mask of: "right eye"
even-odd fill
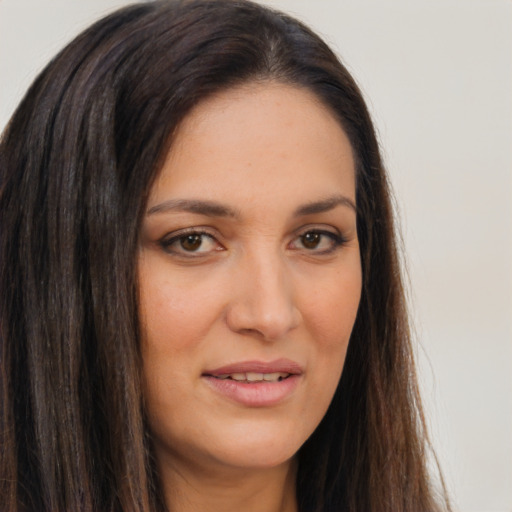
[[[211,252],[223,250],[223,248],[215,238],[208,233],[200,231],[189,231],[170,235],[162,240],[160,243],[164,250],[169,253],[187,257],[192,257],[207,254]]]

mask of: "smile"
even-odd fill
[[[284,403],[291,397],[301,381],[303,376],[303,368],[297,363],[287,359],[281,359],[271,362],[247,361],[228,365],[204,372],[202,376],[205,382],[215,394],[245,407],[253,407],[257,408],[274,406]]]
[[[257,383],[260,382],[279,382],[286,378],[290,376],[290,373],[284,372],[263,373],[249,372],[244,373],[240,373],[224,374],[213,377],[221,380],[230,379],[239,382]]]

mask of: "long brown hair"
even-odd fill
[[[196,104],[215,92],[249,81],[277,81],[309,89],[336,115],[352,143],[357,163],[357,217],[363,273],[363,293],[341,380],[326,417],[300,450],[297,495],[300,512],[431,512],[450,508],[445,499],[437,500],[426,467],[428,443],[417,389],[388,186],[373,126],[359,89],[346,69],[320,38],[293,18],[249,2],[224,0],[195,0],[187,1],[160,1],[129,6],[96,23],[65,48],[35,80],[7,127],[0,144],[0,502],[4,511],[165,511],[146,426],[141,385],[135,263],[139,228],[148,192],[179,123]]]

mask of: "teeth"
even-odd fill
[[[247,372],[246,376],[246,380],[250,382],[261,381],[263,380],[264,375],[261,373]]]
[[[217,378],[224,380],[229,379],[241,382],[278,382],[289,376],[289,374],[285,372],[264,373],[250,372],[245,373],[238,373],[219,375]]]
[[[268,381],[279,381],[287,377],[289,374],[281,372],[277,372],[275,373],[264,374],[263,376],[263,380]]]

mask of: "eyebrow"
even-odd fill
[[[148,209],[147,215],[152,215],[158,213],[163,213],[173,211],[182,211],[199,214],[212,217],[239,217],[239,213],[227,206],[213,201],[201,200],[175,199],[170,199],[154,206]]]
[[[226,205],[214,201],[187,199],[170,199],[149,208],[146,215],[151,215],[159,213],[165,213],[173,211],[181,211],[193,213],[211,217],[226,217],[239,218],[240,216],[238,212]],[[295,210],[293,216],[298,217],[321,213],[329,211],[339,206],[345,206],[357,212],[355,203],[348,197],[341,195],[335,195],[321,200],[302,205]]]
[[[329,211],[341,205],[348,207],[357,213],[357,209],[355,203],[348,197],[341,195],[334,195],[321,200],[305,204],[297,208],[294,213],[294,216],[298,217],[321,213]]]

